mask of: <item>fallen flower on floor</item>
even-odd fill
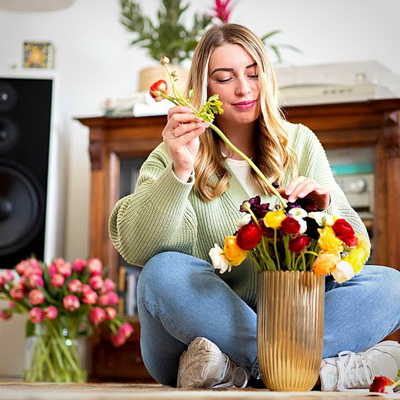
[[[394,381],[391,379],[385,376],[376,376],[370,386],[369,390],[370,392],[383,393],[387,393],[387,394],[391,393],[400,389],[400,380]],[[398,377],[400,377],[400,369],[398,372]],[[396,390],[396,386],[398,389]]]

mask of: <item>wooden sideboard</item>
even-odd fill
[[[400,99],[389,99],[347,103],[286,107],[284,111],[289,121],[306,125],[315,132],[326,149],[368,147],[373,147],[375,184],[374,199],[375,209],[371,229],[373,241],[373,263],[381,265],[387,265],[400,270],[400,210],[399,206],[400,190]],[[91,185],[90,244],[90,257],[100,257],[109,270],[109,276],[116,281],[118,277],[119,258],[109,239],[108,230],[108,219],[113,207],[119,198],[120,164],[122,159],[136,157],[145,157],[162,141],[161,132],[166,122],[166,116],[151,116],[147,117],[98,117],[76,118],[90,129]],[[149,380],[150,378],[141,361],[139,341],[139,320],[132,318],[137,331],[132,339],[120,349],[113,348],[108,339],[107,332],[99,332],[92,341],[90,361],[90,379],[94,381],[126,381]],[[391,339],[400,340],[399,331]]]

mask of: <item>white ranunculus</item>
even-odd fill
[[[296,207],[291,209],[290,209],[288,213],[291,214],[292,217],[296,219],[304,218],[307,217],[307,213],[304,209]]]
[[[239,228],[247,224],[251,221],[252,218],[250,214],[245,214],[235,222],[235,225]]]
[[[324,212],[322,212],[316,211],[318,212],[310,212],[308,215],[309,217],[314,219],[320,226],[332,226],[334,223],[335,222],[333,216]]]
[[[212,262],[214,269],[219,269],[221,274],[227,271],[230,272],[232,266],[229,262],[227,258],[225,257],[223,249],[221,249],[216,243],[213,248],[209,251],[209,255],[212,261]]]
[[[300,224],[300,228],[298,233],[300,234],[304,234],[302,233],[306,232],[307,228],[307,222],[302,218],[295,218],[299,223]]]
[[[331,271],[331,273],[337,283],[342,283],[354,277],[354,272],[353,268],[349,262],[343,260],[338,263],[337,263],[335,268]]]

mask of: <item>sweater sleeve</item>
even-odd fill
[[[171,161],[163,144],[161,144],[150,155],[142,166],[134,193],[119,200],[112,211],[109,221],[109,232],[111,240],[114,246],[124,259],[131,264],[142,266],[155,254],[165,251],[177,251],[182,253],[191,254],[193,245],[196,241],[197,223],[195,213],[188,199],[189,194],[193,187],[194,179],[187,183],[181,182],[174,174]]]
[[[350,205],[344,193],[337,183],[334,177],[324,149],[322,145],[314,133],[308,128],[300,124],[298,127],[297,137],[294,146],[299,158],[299,175],[308,177],[314,179],[323,187],[328,189],[331,197],[330,205],[324,212],[337,217],[346,219],[352,226],[356,233],[362,233],[368,238],[368,234],[366,228],[360,217]]]

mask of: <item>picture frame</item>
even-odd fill
[[[50,69],[54,68],[54,47],[51,42],[33,41],[25,41],[24,44],[23,51],[24,55],[23,60],[23,68],[35,68]]]

